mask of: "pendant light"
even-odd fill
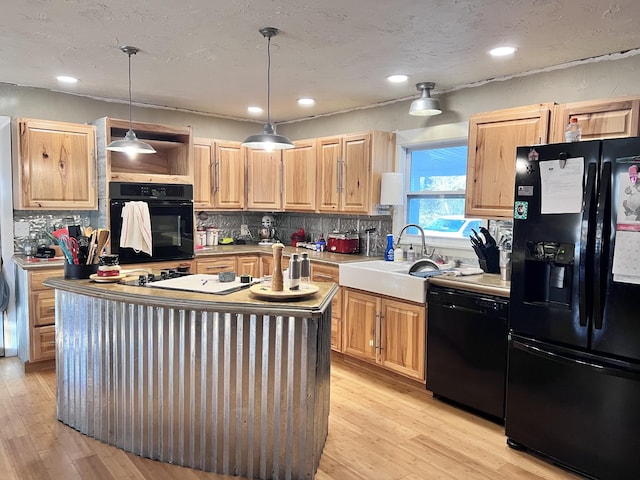
[[[275,133],[275,128],[271,122],[270,113],[270,71],[271,61],[270,52],[271,38],[275,36],[280,32],[276,27],[266,27],[259,30],[263,37],[268,38],[268,47],[267,51],[268,55],[267,84],[267,122],[264,126],[262,134],[250,135],[241,145],[253,149],[270,151],[275,150],[289,149],[294,148],[293,143],[286,137]]]
[[[421,92],[420,97],[413,101],[410,107],[409,114],[415,116],[431,116],[441,114],[442,112],[439,101],[430,97],[430,90],[435,87],[435,83],[431,82],[422,82],[415,85],[417,90]]]
[[[106,148],[107,150],[126,153],[130,156],[134,156],[137,154],[149,154],[156,153],[156,150],[150,145],[142,141],[138,140],[132,128],[132,119],[131,74],[131,56],[139,52],[139,48],[132,46],[120,46],[121,51],[128,55],[129,65],[128,87],[129,97],[129,129],[123,139],[111,141]]]

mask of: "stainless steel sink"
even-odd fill
[[[340,285],[376,293],[414,302],[425,303],[426,289],[426,279],[409,275],[408,273],[412,263],[406,262],[388,262],[381,259],[343,264],[339,266]]]

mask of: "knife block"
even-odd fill
[[[490,245],[483,249],[485,255],[484,259],[479,258],[479,265],[482,270],[487,273],[500,273],[499,260],[499,252],[498,247],[494,245]]]

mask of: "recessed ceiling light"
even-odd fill
[[[515,48],[517,47],[507,46],[501,46],[503,47],[498,47],[491,50],[489,51],[490,55],[495,56],[506,56],[514,54],[517,49]]]
[[[65,83],[74,84],[78,82],[78,79],[74,77],[61,75],[56,77],[59,82]]]
[[[303,97],[298,99],[297,102],[300,106],[311,106],[315,104],[315,100],[312,98]]]
[[[263,109],[261,107],[255,106],[249,106],[247,109],[249,113],[254,114],[259,114],[263,113]]]
[[[402,83],[408,81],[409,77],[408,75],[402,74],[395,74],[387,77],[387,80],[392,83]]]

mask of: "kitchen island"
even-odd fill
[[[140,456],[208,471],[259,479],[284,478],[313,478],[328,434],[331,300],[338,289],[333,283],[316,283],[320,290],[313,297],[293,302],[257,300],[246,289],[223,296],[113,284],[98,284],[90,281],[49,278],[44,284],[55,289],[56,329],[57,415],[60,421],[90,436]]]

